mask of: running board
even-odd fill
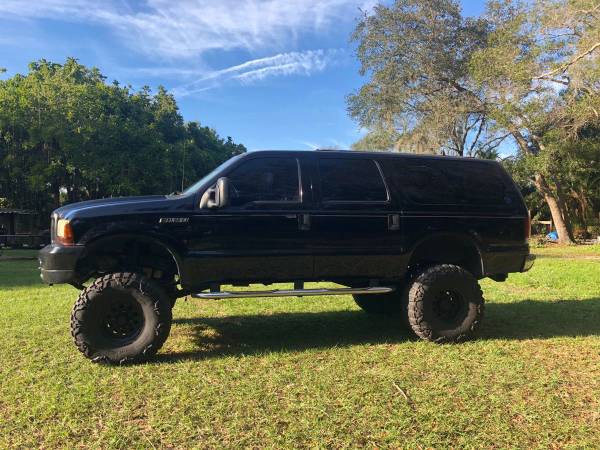
[[[366,288],[343,288],[327,289],[323,288],[317,289],[301,289],[279,290],[251,291],[235,291],[231,292],[227,291],[219,292],[204,292],[192,294],[192,298],[211,299],[249,298],[264,297],[311,296],[332,295],[370,294],[383,294],[392,292],[395,288],[387,287],[368,287]]]

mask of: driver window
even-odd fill
[[[234,170],[228,175],[230,182],[230,205],[236,207],[244,206],[249,204],[272,203],[300,203],[300,186],[298,162],[295,158],[282,158],[266,157],[249,160]]]

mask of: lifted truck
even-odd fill
[[[208,299],[247,297],[350,294],[366,313],[402,315],[419,338],[437,342],[458,342],[473,336],[483,317],[484,301],[477,280],[487,277],[503,282],[509,273],[529,270],[533,262],[528,245],[530,218],[522,198],[513,181],[498,163],[475,159],[341,151],[264,151],[243,154],[230,159],[181,194],[87,201],[58,208],[51,216],[51,243],[40,252],[41,278],[48,284],[68,283],[82,290],[72,312],[71,329],[76,346],[86,357],[98,362],[121,363],[139,361],[154,355],[168,338],[175,299],[188,295]],[[269,284],[291,282],[294,289],[245,292],[220,290],[222,285]],[[304,289],[304,282],[332,281],[346,287],[335,289]]]

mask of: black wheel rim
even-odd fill
[[[141,306],[135,297],[127,293],[113,291],[107,301],[104,317],[102,323],[102,327],[104,335],[109,341],[115,345],[123,346],[133,341],[138,337],[142,330],[144,325],[144,316]]]
[[[433,311],[438,318],[444,322],[449,323],[454,323],[460,320],[464,313],[465,302],[463,296],[457,292],[452,290],[444,290],[439,292],[438,292],[434,299],[433,306]]]

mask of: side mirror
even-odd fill
[[[208,209],[221,208],[227,206],[229,203],[229,188],[230,190],[229,179],[226,177],[220,177],[217,181],[214,186],[206,190],[202,196],[200,203],[200,209]]]
[[[224,207],[229,205],[230,182],[227,177],[222,177],[217,180],[216,186],[218,193],[219,200],[218,203],[218,207]]]

